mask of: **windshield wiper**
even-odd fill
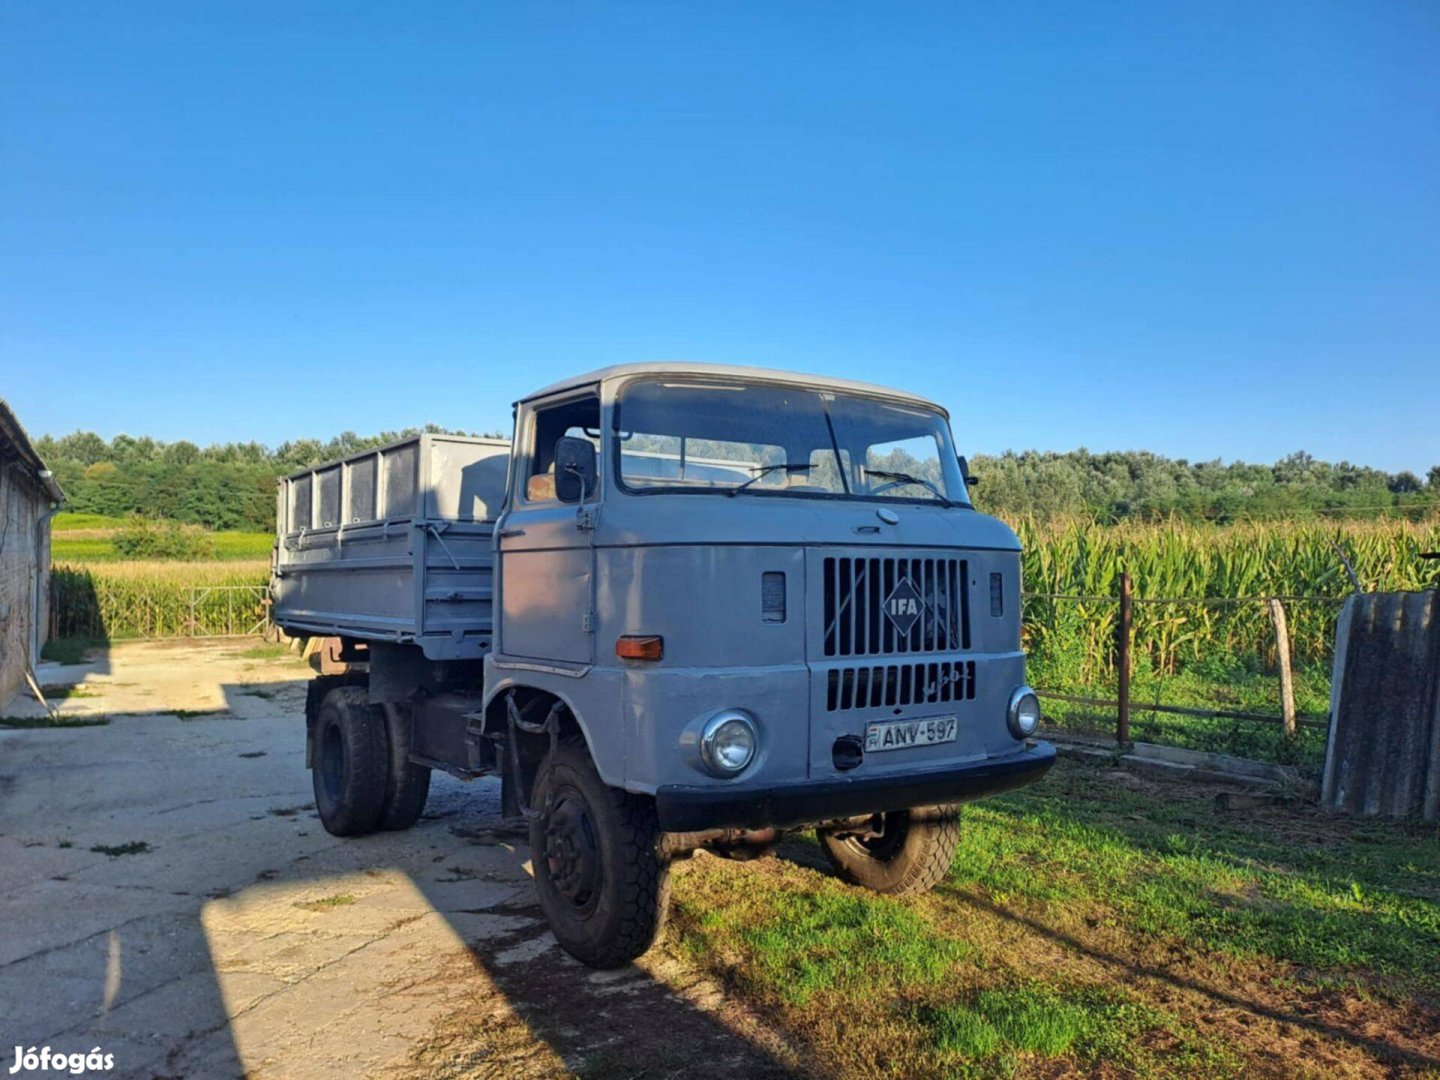
[[[867,468],[865,471],[867,476],[876,476],[891,479],[906,484],[912,484],[924,487],[933,493],[943,506],[954,507],[962,505],[954,502],[947,498],[936,485],[929,481],[903,472],[876,470]]]
[[[756,467],[756,474],[742,483],[730,489],[727,494],[732,497],[757,482],[770,473],[782,470],[788,474],[792,473],[807,472],[812,468],[812,464],[803,464],[774,463]]]

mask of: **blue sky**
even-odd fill
[[[33,433],[87,429],[209,441],[287,439],[433,422],[471,429],[507,427],[511,399],[565,374],[626,360],[682,357],[816,371],[883,382],[931,395],[951,409],[962,449],[1150,449],[1178,457],[1272,460],[1293,450],[1417,472],[1440,461],[1440,6],[1414,2],[934,4],[140,3],[9,0],[0,13],[0,388]]]

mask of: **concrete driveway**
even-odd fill
[[[60,705],[66,717],[109,717],[107,726],[0,730],[0,1067],[8,1073],[16,1046],[114,1054],[114,1076],[309,1076],[784,1075],[797,1064],[783,1040],[662,949],[622,972],[592,973],[561,954],[534,906],[524,839],[498,815],[498,783],[464,784],[436,773],[425,819],[413,830],[342,842],[326,834],[314,814],[309,776],[303,766],[303,702],[308,669],[253,642],[127,643],[83,667],[45,667],[42,684],[80,684]],[[6,712],[38,714],[38,705],[22,697]]]

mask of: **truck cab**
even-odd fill
[[[462,776],[500,774],[505,810],[528,819],[539,900],[563,946],[597,967],[626,962],[650,945],[663,922],[669,861],[701,847],[739,859],[766,853],[784,830],[813,827],[838,874],[856,884],[896,894],[932,887],[948,869],[959,834],[959,803],[1035,781],[1054,763],[1054,749],[1034,738],[1040,705],[1027,685],[1020,639],[1020,544],[1008,526],[975,510],[944,409],[918,396],[867,384],[749,368],[658,362],[614,367],[563,381],[517,402],[504,492],[489,494],[488,626],[450,631],[480,657],[449,655],[417,633],[366,637],[355,624],[334,638],[332,684],[313,691],[309,745],[321,812],[347,784],[344,722],[320,717],[328,692],[342,690],[385,736],[380,773],[441,767]]]

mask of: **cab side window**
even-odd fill
[[[600,436],[600,406],[598,397],[587,396],[536,411],[533,426],[534,442],[531,448],[531,466],[525,489],[527,503],[557,502],[555,483],[555,451],[557,442],[565,436],[585,438],[596,446],[598,457],[604,444]]]

